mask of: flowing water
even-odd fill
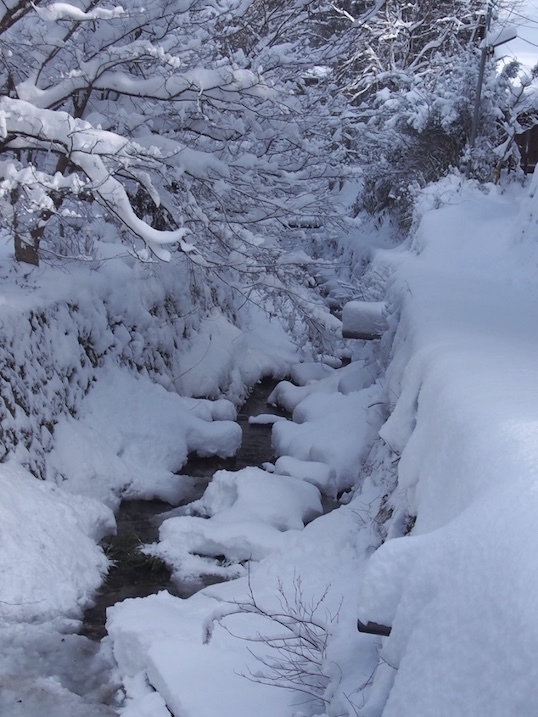
[[[144,597],[164,589],[175,595],[185,597],[192,592],[192,586],[177,586],[170,581],[170,572],[164,563],[141,553],[139,546],[157,541],[161,516],[175,506],[158,500],[123,501],[116,516],[117,534],[109,539],[105,549],[113,564],[105,582],[95,599],[95,605],[86,611],[81,634],[94,639],[101,639],[105,634],[106,608],[126,598]],[[181,471],[182,475],[190,476],[193,480],[193,492],[184,500],[184,504],[191,502],[201,496],[215,471],[220,469],[237,470],[249,466],[260,466],[273,458],[271,442],[271,425],[249,424],[249,417],[264,413],[284,415],[280,410],[267,405],[267,398],[278,381],[267,378],[256,385],[237,416],[243,432],[242,445],[234,458],[228,459],[191,457]]]

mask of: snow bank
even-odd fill
[[[2,496],[0,504],[0,573],[5,577],[0,583],[0,623],[7,623],[55,620],[69,622],[68,618],[80,618],[83,608],[87,606],[108,568],[108,561],[95,543],[115,528],[114,516],[108,508],[93,499],[69,495],[51,484],[37,480],[13,461],[0,465],[0,489]]]
[[[342,334],[344,338],[348,338],[368,340],[377,339],[387,330],[386,311],[386,304],[383,302],[368,302],[355,300],[346,303],[343,308],[342,317]]]
[[[115,507],[121,498],[160,498],[173,504],[179,502],[191,488],[177,474],[191,451],[203,456],[233,457],[241,442],[241,428],[234,420],[237,411],[231,402],[223,400],[213,402],[208,400],[183,398],[144,377],[136,377],[116,367],[99,372],[97,383],[80,405],[77,420],[70,417],[60,420],[55,433],[55,446],[49,457],[49,466],[63,486],[71,492],[93,496]]]
[[[122,371],[142,376],[176,394],[215,399],[225,396],[237,405],[244,399],[249,386],[265,375],[284,375],[297,359],[297,350],[277,319],[269,319],[258,306],[237,307],[235,326],[220,312],[194,311],[185,265],[144,265],[111,252],[111,244],[95,240],[96,262],[75,262],[28,271],[27,267],[14,265],[11,254],[11,237],[0,233],[0,364],[0,418],[3,428],[0,455],[13,457],[39,477],[47,477],[47,455],[53,446],[56,425],[61,417],[77,418],[80,404],[105,367],[121,367]],[[235,302],[229,291],[222,301],[230,307]]]
[[[371,557],[359,595],[359,617],[393,625],[381,655],[385,667],[379,670],[371,700],[363,713],[369,717],[461,715],[518,716],[535,711],[535,686],[538,673],[533,656],[538,648],[534,605],[538,586],[535,572],[538,459],[538,370],[536,364],[538,342],[532,328],[538,321],[538,295],[534,264],[528,264],[529,239],[517,240],[530,217],[517,216],[518,200],[493,188],[482,194],[468,188],[448,206],[424,214],[414,245],[416,252],[400,263],[393,289],[393,301],[399,304],[402,316],[386,390],[399,399],[380,434],[400,457],[398,486],[391,502],[417,517],[411,536],[389,540]]]

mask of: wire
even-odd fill
[[[512,9],[511,9],[508,16],[508,20],[512,15],[514,15],[529,22],[530,22],[535,25],[538,25],[538,19],[526,16]]]
[[[518,35],[518,39],[532,46],[537,47],[538,47],[538,43],[533,42],[523,37]]]

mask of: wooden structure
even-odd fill
[[[357,628],[359,632],[377,635],[384,636],[389,636],[391,632],[391,627],[373,622],[362,623],[359,619],[357,622]]]
[[[534,124],[521,133],[515,136],[515,140],[518,146],[521,158],[520,165],[523,170],[526,174],[534,172],[535,167],[538,163],[538,124]],[[534,122],[538,120],[538,117],[533,117]],[[532,121],[530,117],[528,119]]]

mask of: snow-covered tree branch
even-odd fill
[[[290,33],[305,16],[305,5],[283,6],[265,22],[271,41],[258,32],[248,53],[231,42],[238,27],[244,26],[247,15],[270,4],[258,1],[222,3],[197,0],[159,0],[147,6],[139,0],[130,0],[116,6],[103,0],[79,0],[71,2],[8,3],[0,13],[2,99],[0,104],[3,138],[0,189],[6,216],[12,219],[18,258],[37,263],[41,241],[57,241],[59,221],[67,233],[74,205],[84,202],[83,214],[96,205],[108,220],[124,228],[124,236],[139,254],[170,258],[170,249],[191,252],[215,265],[228,263],[229,254],[243,247],[250,252],[278,236],[284,224],[306,222],[306,218],[328,214],[327,185],[341,174],[331,137],[336,129],[335,117],[327,107],[313,115],[309,94],[298,90],[304,65],[298,65],[299,38],[291,52]],[[264,70],[263,61],[271,44],[271,61]],[[71,174],[77,176],[77,182],[66,181]],[[61,182],[62,192],[54,189]]]
[[[364,190],[358,205],[375,212],[389,208],[403,226],[408,226],[412,216],[413,198],[418,188],[438,179],[452,168],[471,167],[474,175],[492,180],[497,161],[493,150],[499,143],[499,117],[506,115],[507,92],[501,86],[505,81],[497,74],[494,55],[488,58],[486,77],[488,89],[483,95],[481,134],[472,162],[467,149],[471,128],[481,51],[480,44],[486,30],[485,5],[480,1],[447,0],[440,3],[423,2],[403,3],[393,0],[342,3],[342,10],[350,14],[349,28],[345,36],[349,45],[340,68],[340,80],[354,108],[346,117],[344,131],[349,148],[350,161],[364,169]]]

